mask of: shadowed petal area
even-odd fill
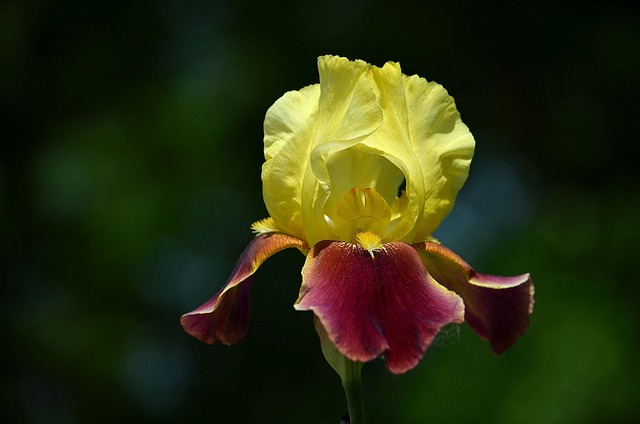
[[[183,315],[180,321],[185,331],[194,337],[209,344],[213,344],[218,340],[227,345],[233,344],[241,340],[246,334],[251,314],[249,293],[253,274],[266,259],[280,251],[290,247],[305,248],[304,242],[296,238],[278,233],[268,233],[255,236],[241,256],[224,288],[211,299],[196,309]]]
[[[299,310],[312,310],[320,320],[329,337],[343,355],[354,361],[366,362],[384,353],[387,367],[392,373],[402,373],[414,367],[422,357],[427,348],[442,326],[452,322],[463,322],[464,306],[460,297],[437,283],[428,275],[416,250],[407,244],[399,242],[384,244],[372,254],[359,245],[335,241],[322,241],[314,246],[309,253],[303,271],[303,284],[295,308]]]
[[[454,291],[463,298],[465,305],[465,319],[480,336],[489,341],[495,354],[500,354],[510,348],[527,330],[534,303],[534,287],[529,274],[510,277],[494,276],[476,273],[465,261],[448,248],[434,242],[423,242],[415,245],[422,257],[425,266],[430,274],[442,285]]]

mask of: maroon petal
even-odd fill
[[[425,242],[415,245],[421,254],[424,264],[428,271],[439,283],[461,295],[465,304],[465,319],[480,336],[490,342],[493,352],[499,354],[510,348],[527,330],[534,303],[534,287],[529,274],[510,277],[494,276],[476,273],[464,260],[447,248],[437,243]]]
[[[303,284],[295,308],[299,310],[313,310],[323,325],[329,337],[343,355],[354,361],[366,362],[384,353],[387,367],[392,373],[402,373],[414,367],[442,326],[452,322],[463,322],[464,306],[460,297],[436,283],[427,273],[416,250],[407,244],[398,242],[385,244],[372,253],[359,245],[344,242],[324,241],[315,245],[309,253],[303,271]]]
[[[213,344],[218,340],[227,345],[233,344],[241,340],[246,334],[251,315],[249,294],[252,281],[252,275],[265,260],[277,252],[291,247],[304,248],[304,242],[296,238],[277,233],[269,233],[255,236],[241,256],[224,288],[211,299],[196,309],[182,316],[180,322],[186,332],[200,340],[209,344]]]

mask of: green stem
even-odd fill
[[[323,326],[318,318],[314,318],[314,324],[315,328],[320,338],[322,351],[325,358],[330,365],[340,376],[347,400],[350,424],[365,424],[365,413],[362,392],[361,370],[364,363],[360,362],[352,361],[343,355],[329,339]]]
[[[365,412],[362,391],[361,371],[363,363],[351,361],[345,357],[344,360],[344,375],[342,375],[342,383],[346,394],[350,423],[351,424],[365,424]]]

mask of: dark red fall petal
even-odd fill
[[[415,245],[419,252],[428,271],[439,283],[460,295],[465,302],[465,319],[480,336],[490,342],[493,352],[499,354],[510,348],[527,330],[534,303],[534,287],[529,274],[510,277],[494,276],[476,273],[465,261],[449,249],[437,243],[426,242]]]
[[[251,315],[250,304],[250,288],[252,281],[252,275],[265,260],[277,252],[291,247],[304,248],[304,242],[296,238],[277,233],[268,233],[254,237],[241,256],[224,288],[211,299],[196,309],[183,315],[180,321],[185,331],[194,337],[209,344],[213,344],[218,340],[227,345],[233,344],[241,340],[246,334]]]
[[[359,245],[335,241],[322,241],[315,245],[309,253],[303,271],[303,284],[295,308],[299,310],[312,310],[320,320],[331,340],[343,355],[354,361],[366,362],[384,354],[387,368],[394,373],[402,373],[414,367],[423,356],[427,348],[442,326],[450,322],[463,322],[464,306],[460,297],[436,283],[427,273],[416,250],[409,245],[399,242],[385,244],[372,254]]]

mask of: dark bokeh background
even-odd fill
[[[2,333],[0,413],[3,422],[38,423],[176,422],[247,423],[336,423],[346,408],[338,378],[323,360],[310,314],[293,311],[304,257],[293,250],[276,255],[259,270],[254,287],[254,316],[248,337],[235,347],[203,345],[182,332],[177,317],[208,299],[221,286],[250,237],[249,224],[267,214],[261,199],[262,121],[266,109],[286,91],[317,82],[316,56],[328,53],[363,59],[380,66],[387,60],[400,61],[405,72],[441,82],[455,98],[465,120],[476,136],[477,148],[470,179],[437,236],[482,272],[500,274],[533,273],[538,300],[529,332],[513,349],[498,358],[465,326],[447,328],[417,368],[399,377],[388,374],[379,360],[364,367],[368,416],[370,423],[632,423],[640,419],[637,384],[640,379],[638,289],[639,194],[638,104],[640,65],[640,9],[634,2],[570,3],[544,0],[496,6],[474,1],[431,2],[299,1],[145,1],[43,2],[8,0],[0,4],[0,202],[1,268],[0,329]]]

